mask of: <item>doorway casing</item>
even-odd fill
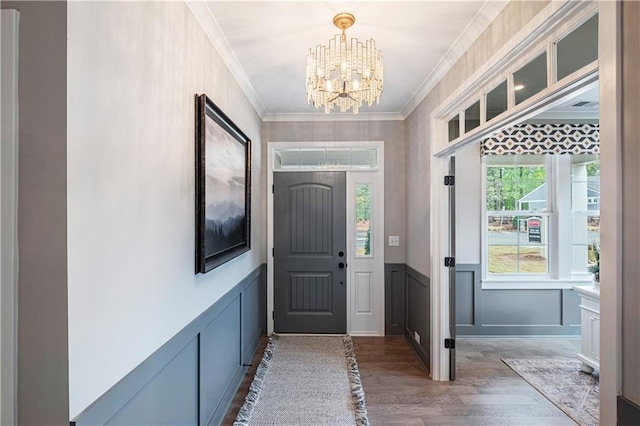
[[[270,335],[274,330],[274,322],[272,314],[274,307],[274,259],[272,252],[274,245],[274,199],[272,189],[274,181],[273,177],[275,172],[318,171],[345,171],[347,175],[347,237],[349,250],[348,258],[353,263],[354,252],[352,243],[355,239],[355,221],[349,220],[354,217],[355,183],[363,180],[353,179],[353,175],[374,177],[369,181],[372,183],[374,208],[372,213],[374,220],[374,228],[372,242],[375,264],[373,291],[370,296],[375,318],[368,323],[376,325],[376,329],[362,330],[355,328],[361,322],[352,320],[358,314],[355,310],[355,288],[351,278],[353,274],[348,270],[347,287],[347,333],[353,335],[376,335],[383,336],[385,328],[384,307],[384,166],[384,141],[315,141],[313,142],[268,142],[267,157],[267,313],[267,331]],[[277,170],[274,165],[277,151],[281,149],[326,149],[368,148],[376,150],[377,167],[369,168],[336,167]]]
[[[601,364],[601,423],[608,424],[616,423],[616,395],[620,392],[621,381],[619,369],[621,353],[620,317],[615,304],[620,299],[620,198],[620,142],[621,128],[619,119],[620,89],[618,82],[620,50],[620,9],[616,2],[552,2],[449,97],[430,116],[430,168],[431,244],[432,320],[431,371],[434,380],[448,380],[449,364],[448,350],[444,348],[444,339],[449,337],[449,305],[448,272],[442,261],[449,251],[447,228],[448,211],[446,187],[442,183],[442,177],[446,174],[449,157],[462,147],[476,143],[491,133],[503,127],[519,123],[559,104],[566,95],[589,91],[599,82],[600,104],[602,187],[607,189],[602,196],[601,219],[601,232],[608,235],[601,244],[609,260],[603,259],[603,278],[608,284],[601,289],[603,321],[601,347],[606,348]],[[511,92],[514,84],[511,73],[539,54],[546,47],[549,70],[555,70],[554,43],[596,12],[599,13],[599,60],[558,81],[554,81],[554,73],[549,71],[547,88],[517,106],[511,98],[507,111],[489,123],[481,122],[479,127],[448,143],[447,121],[460,112],[460,125],[464,125],[464,110],[489,90],[506,79]],[[611,267],[605,271],[607,263]]]

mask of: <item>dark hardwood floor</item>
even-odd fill
[[[372,425],[576,425],[573,421],[503,363],[500,359],[506,357],[545,355],[563,355],[572,356],[579,350],[580,338],[460,338],[456,341],[458,364],[456,382],[435,382],[431,380],[402,337],[389,336],[384,337],[353,337],[354,345],[364,388],[369,419]],[[264,338],[225,418],[223,424],[231,425],[245,397],[266,342]]]

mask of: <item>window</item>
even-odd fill
[[[326,148],[295,148],[291,149],[287,148],[282,148],[276,149],[273,164],[274,170],[315,169],[344,169],[348,170],[357,169],[374,169],[378,167],[378,153],[377,148],[350,148],[328,147]]]
[[[508,110],[508,106],[507,87],[507,81],[505,81],[499,85],[488,93],[487,92],[486,99],[486,121],[489,121],[499,115]]]
[[[480,101],[475,102],[475,103],[465,110],[465,133],[470,131],[479,126],[480,126]]]
[[[598,15],[595,15],[556,44],[557,72],[557,80],[560,80],[574,72],[598,59]]]
[[[372,184],[356,184],[356,257],[368,256],[372,256],[371,240],[372,242],[372,205],[371,200]]]
[[[537,277],[544,279],[570,279],[574,276],[587,276],[587,264],[594,260],[592,250],[593,242],[599,243],[599,208],[600,192],[598,155],[485,155],[485,203],[486,207],[485,228],[486,276],[495,278],[513,275]]]
[[[486,157],[486,191],[485,195],[487,215],[486,219],[488,252],[487,273],[492,274],[549,274],[549,242],[548,234],[550,214],[547,185],[547,163],[544,156],[530,155],[501,155]]]
[[[591,155],[572,156],[571,167],[571,195],[572,233],[571,264],[573,273],[580,273],[585,271],[588,263],[595,261],[593,250],[593,242],[600,243],[599,227],[600,223],[600,170],[597,156]]]
[[[460,118],[459,114],[454,117],[448,122],[448,138],[449,142],[453,141],[454,140],[460,136]]]
[[[515,104],[517,105],[536,94],[547,88],[547,58],[546,51],[518,70],[513,74],[515,95]]]

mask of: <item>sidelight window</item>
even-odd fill
[[[356,187],[356,246],[356,257],[368,256],[372,256],[372,218],[372,184],[357,184]]]

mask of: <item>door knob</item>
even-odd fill
[[[346,264],[342,262],[340,262],[338,266],[339,266],[340,270],[341,269],[345,268]]]

